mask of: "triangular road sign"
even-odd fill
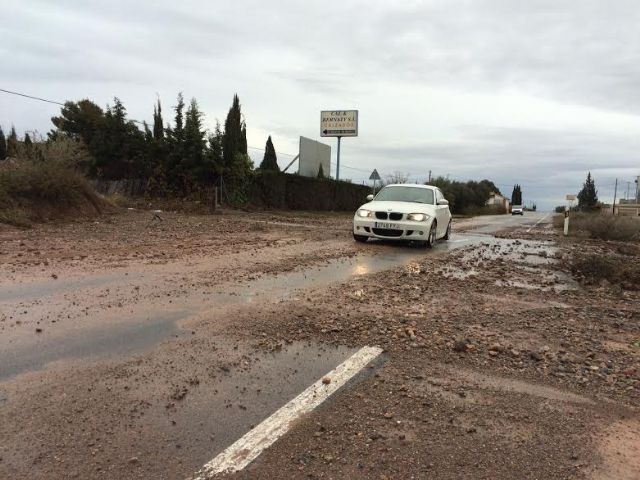
[[[369,178],[371,180],[381,180],[381,179],[378,172],[377,173],[377,169],[374,169]]]

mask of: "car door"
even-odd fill
[[[439,205],[440,200],[444,199],[442,192],[437,188],[435,192],[436,205],[437,233],[437,238],[444,236],[446,232],[448,226],[449,220],[449,210],[447,205]]]

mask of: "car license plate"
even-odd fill
[[[380,222],[376,222],[376,228],[387,229],[396,229],[397,227],[397,225],[390,223]]]

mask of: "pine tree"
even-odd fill
[[[160,141],[164,139],[164,132],[163,125],[162,110],[159,98],[157,101],[157,105],[154,105],[154,109],[153,120],[154,120],[153,127],[153,137],[156,141]]]
[[[266,143],[264,156],[259,168],[262,170],[275,171],[279,172],[280,171],[279,167],[277,163],[277,158],[274,146],[272,142],[271,136],[269,136]]]
[[[24,142],[25,147],[28,149],[30,149],[33,143],[28,133],[25,133]]]
[[[588,171],[588,175],[582,189],[578,194],[578,208],[585,210],[593,209],[597,207],[598,203],[597,191],[595,187],[595,183],[591,175]]]
[[[18,150],[18,140],[16,131],[14,126],[12,126],[11,131],[8,137],[7,142],[7,157],[16,157]]]
[[[7,156],[7,145],[5,136],[3,131],[1,127],[0,128],[0,161],[5,159]]]
[[[324,165],[320,164],[317,176],[317,178],[322,179],[326,178],[325,177],[324,170],[323,171],[323,166]]]

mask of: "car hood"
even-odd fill
[[[435,209],[435,205],[424,204],[413,202],[383,201],[372,201],[361,206],[360,208],[375,211],[409,213],[432,213]]]

